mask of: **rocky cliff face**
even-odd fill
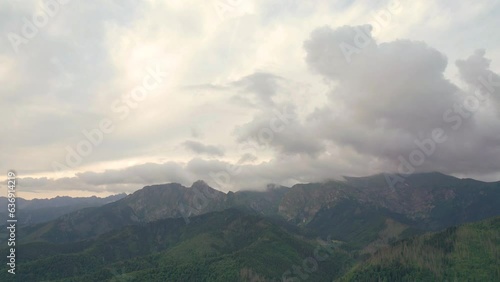
[[[228,207],[226,200],[226,194],[209,187],[204,181],[197,181],[190,187],[185,187],[177,183],[147,186],[120,200],[97,208],[85,209],[68,214],[48,223],[29,227],[20,232],[27,233],[24,238],[31,241],[44,240],[59,242],[73,241],[88,238],[92,238],[104,233],[124,226],[138,224],[168,218],[183,218],[189,222],[189,217],[209,212],[222,210]]]
[[[211,211],[216,211],[225,208],[226,194],[209,187],[204,181],[196,181],[189,189],[180,184],[175,183],[160,185],[147,186],[142,189],[137,191],[120,202],[120,204],[128,206],[132,209],[139,220],[147,222],[166,218],[187,217],[202,214]]]
[[[335,182],[303,184],[292,186],[280,202],[279,213],[288,220],[292,220],[300,224],[305,224],[314,218],[318,211],[333,208],[339,201],[348,199],[364,205],[369,205],[410,222],[418,223],[420,227],[435,229],[470,221],[477,220],[500,214],[500,182],[489,183],[468,179],[460,179],[438,173],[424,173],[405,177],[404,182],[396,187],[391,187],[386,180],[387,176],[381,175],[359,178],[347,177],[345,182]]]
[[[279,214],[288,220],[292,220],[299,224],[309,222],[321,208],[332,208],[340,199],[343,199],[349,196],[349,189],[356,189],[353,187],[347,187],[344,183],[338,182],[327,182],[329,183],[313,184],[301,184],[293,186],[284,196],[279,205]]]

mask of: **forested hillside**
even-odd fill
[[[494,218],[475,223],[449,228],[442,232],[427,234],[397,242],[386,248],[382,249],[369,259],[360,263],[349,272],[341,281],[500,281],[500,217]]]

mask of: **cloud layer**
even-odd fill
[[[201,178],[220,190],[261,189],[271,182],[283,185],[382,172],[439,171],[456,175],[491,180],[500,179],[500,44],[494,33],[499,23],[500,6],[496,1],[486,1],[472,9],[467,2],[419,3],[397,1],[374,3],[348,3],[344,1],[232,1],[216,0],[205,3],[174,1],[117,1],[91,2],[57,1],[50,7],[37,0],[16,4],[0,3],[0,32],[4,34],[0,48],[0,117],[4,123],[0,130],[0,166],[3,171],[16,170],[24,196],[132,191],[151,183],[178,182],[187,185]],[[112,123],[112,130],[104,132],[100,128],[103,121]],[[76,165],[68,164],[73,154],[82,159]],[[54,172],[54,162],[65,168]],[[219,10],[222,1],[227,9]]]

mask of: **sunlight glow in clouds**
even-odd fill
[[[201,3],[197,1],[69,1],[58,8],[27,42],[13,46],[8,33],[22,34],[25,22],[43,11],[40,1],[31,0],[16,4],[0,3],[0,31],[3,41],[0,47],[0,114],[2,119],[0,153],[2,171],[15,170],[20,178],[20,197],[40,197],[54,195],[129,192],[151,183],[176,182],[188,185],[201,178],[219,190],[262,189],[270,182],[286,185],[302,182],[394,171],[400,166],[399,155],[407,158],[417,147],[414,141],[429,138],[435,128],[448,128],[443,114],[473,92],[479,76],[491,77],[493,90],[490,97],[456,130],[447,130],[448,140],[438,146],[415,171],[435,170],[456,175],[491,180],[500,180],[500,92],[498,84],[500,69],[500,46],[497,31],[500,9],[496,0],[472,5],[465,1],[414,2],[408,1],[382,1],[374,3],[343,1],[233,1],[217,0]],[[79,164],[57,174],[51,164],[57,162],[64,164],[67,146],[75,146],[85,137],[81,131],[96,128],[106,117],[113,121],[114,128]],[[127,115],[112,110],[113,101],[120,101],[142,82],[148,69],[158,64],[169,76],[143,100],[131,106]],[[356,45],[357,31],[367,23],[373,26],[362,30],[368,44]],[[270,124],[278,112],[288,117],[278,128]]]

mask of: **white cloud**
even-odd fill
[[[500,72],[499,41],[494,35],[500,22],[498,1],[487,1],[474,4],[464,1],[429,2],[387,1],[369,3],[344,1],[240,1],[223,16],[216,9],[217,0],[201,3],[194,1],[75,1],[65,4],[16,54],[6,35],[0,45],[0,117],[2,121],[0,147],[1,170],[16,169],[25,180],[25,188],[49,195],[51,191],[114,191],[139,188],[141,182],[193,181],[227,169],[229,163],[243,168],[240,174],[231,176],[231,189],[254,187],[270,182],[283,184],[320,180],[345,174],[360,175],[396,168],[399,155],[406,156],[415,149],[414,140],[428,137],[434,127],[445,127],[442,114],[467,97],[474,87],[474,76]],[[493,178],[500,170],[498,159],[498,97],[497,92],[456,131],[450,131],[448,140],[419,169],[435,169],[459,175]],[[103,118],[112,118],[116,126],[80,165],[66,172],[66,178],[53,180],[52,161],[64,162],[67,146],[74,146],[84,138],[81,131],[96,128]],[[160,65],[170,76],[121,121],[110,105],[139,85],[150,67]],[[40,1],[30,0],[12,4],[0,3],[0,33],[22,32],[23,20],[40,10]],[[343,42],[355,47],[356,31],[351,27],[371,24],[374,41],[352,54],[350,64],[338,47]],[[280,130],[272,130],[270,123],[285,106],[293,113],[293,119]],[[211,159],[193,158],[195,152],[211,154]],[[270,130],[272,139],[258,140]],[[145,167],[153,169],[151,175],[139,171]],[[485,48],[486,54],[473,52]]]

